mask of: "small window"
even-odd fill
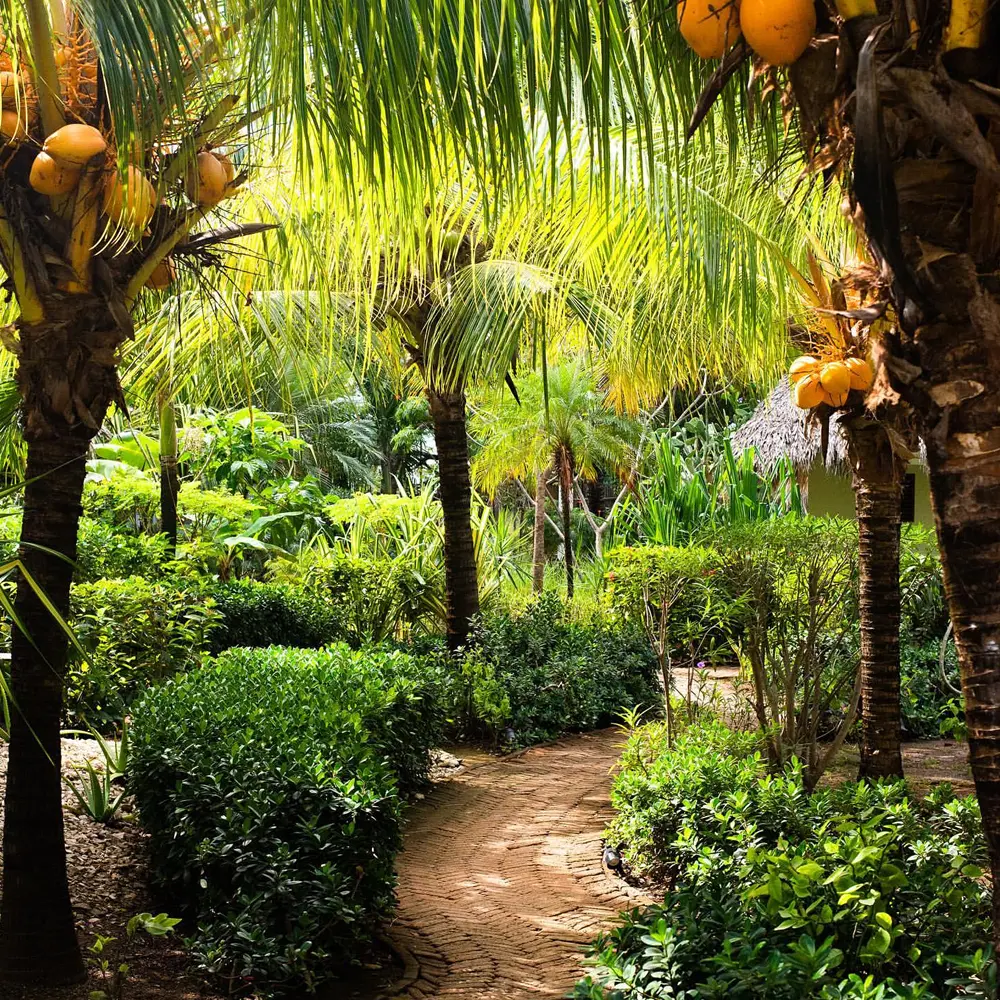
[[[915,508],[916,478],[915,474],[909,473],[904,475],[902,486],[901,501],[901,514],[903,523],[913,523],[915,519]]]

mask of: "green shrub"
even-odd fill
[[[157,881],[197,925],[190,952],[202,968],[238,984],[250,981],[269,990],[310,990],[331,973],[331,964],[354,955],[393,906],[394,859],[400,845],[400,792],[409,792],[427,779],[428,751],[440,734],[441,714],[435,681],[416,660],[402,653],[373,650],[354,652],[341,644],[328,650],[230,650],[211,665],[149,692],[136,710],[131,778],[144,825],[149,832]]]
[[[385,642],[409,631],[428,614],[428,582],[401,559],[366,558],[331,549],[304,553],[293,560],[282,560],[272,564],[271,575],[276,581],[300,586],[320,600],[337,609],[344,640],[356,647]]]
[[[462,669],[474,716],[496,735],[509,727],[518,743],[538,742],[564,733],[607,725],[622,708],[660,703],[661,697],[654,681],[654,660],[645,637],[636,628],[606,620],[596,613],[584,620],[573,620],[571,610],[555,595],[547,592],[516,609],[507,609],[485,615],[474,629],[469,655],[465,658]]]
[[[343,633],[339,614],[335,608],[314,594],[289,585],[241,580],[208,588],[219,615],[219,623],[211,638],[211,653],[216,654],[232,647],[264,648],[270,646],[285,646],[307,648],[318,648],[339,638]]]
[[[951,706],[959,697],[956,692],[959,682],[957,654],[953,643],[946,648],[945,670],[951,686],[946,684],[941,674],[940,662],[941,642],[935,639],[920,641],[905,628],[901,637],[901,713],[904,735],[915,738],[935,738],[942,735],[942,723],[952,716]]]
[[[642,870],[673,874],[675,882],[662,905],[629,915],[622,926],[594,946],[595,971],[575,992],[579,1000],[645,1000],[652,997],[683,997],[687,1000],[796,1000],[850,998],[950,998],[964,994],[962,972],[975,974],[989,959],[975,951],[986,948],[990,933],[990,900],[978,866],[986,856],[975,799],[957,799],[944,787],[920,803],[911,798],[905,783],[850,784],[809,794],[797,762],[775,777],[762,774],[762,760],[746,737],[727,733],[722,726],[690,731],[668,750],[655,726],[632,734],[615,785],[615,803],[620,812],[608,835],[636,837],[625,852]],[[958,948],[968,957],[960,962],[950,957]],[[655,836],[643,832],[647,821],[656,827]]]
[[[71,595],[71,625],[88,658],[85,662],[78,654],[71,657],[65,688],[65,717],[70,727],[90,726],[104,732],[120,723],[136,696],[146,688],[198,664],[217,618],[211,598],[133,577],[122,580],[108,580],[74,586]]]
[[[163,567],[167,560],[168,539],[163,535],[136,534],[117,529],[104,521],[82,518],[78,538],[77,568],[74,578],[77,583],[88,583],[103,579],[122,579],[134,576],[155,578],[163,572]]]

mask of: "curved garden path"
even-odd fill
[[[635,903],[620,883],[606,875],[601,865],[601,834],[609,816],[609,771],[618,756],[618,734],[606,731],[569,738],[504,759],[474,765],[434,790],[410,815],[399,865],[399,911],[389,937],[407,962],[405,977],[392,991],[393,997],[459,1000],[515,1000],[564,996],[581,973],[581,954],[598,931],[612,922],[618,910]]]

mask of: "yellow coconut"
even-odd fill
[[[124,182],[117,172],[111,173],[105,185],[103,201],[103,208],[108,217],[121,225],[143,231],[149,223],[156,208],[157,198],[155,189],[139,168],[131,164],[126,167],[126,174]]]
[[[833,407],[838,408],[846,404],[849,394],[847,391],[839,393],[831,393],[824,390],[824,402]]]
[[[34,190],[45,195],[53,196],[66,194],[74,190],[79,181],[79,171],[70,169],[61,165],[46,153],[40,152],[33,162],[29,177],[29,183]]]
[[[824,401],[825,394],[817,375],[807,375],[796,384],[794,390],[794,400],[796,405],[803,409],[811,409]]]
[[[820,382],[824,390],[835,397],[850,391],[851,377],[851,371],[845,362],[835,361],[824,365],[820,372]]]
[[[24,116],[24,110],[22,107],[20,115],[12,110],[3,110],[0,114],[0,136],[6,144],[22,142],[27,137],[27,133]]]
[[[679,26],[682,35],[692,49],[703,59],[721,58],[740,36],[740,18],[736,0],[681,0],[679,7]]]
[[[19,75],[9,70],[1,70],[0,75],[0,99],[4,108],[12,109],[24,104],[25,96],[23,85]]]
[[[220,153],[212,153],[222,166],[225,175],[227,188],[232,185],[235,177],[235,167],[228,155]]]
[[[0,71],[5,72],[13,71],[13,63],[10,55],[6,52],[0,52]]]
[[[747,41],[755,52],[768,63],[775,66],[785,66],[796,62],[805,51],[816,31],[817,17],[813,0],[742,0],[740,11],[740,24]]]
[[[47,137],[42,150],[62,165],[76,170],[84,166],[97,156],[104,153],[107,148],[107,142],[99,130],[89,125],[78,123],[71,123],[60,128]]]
[[[201,206],[215,206],[226,194],[226,174],[225,169],[216,156],[209,152],[198,153],[195,167],[189,174],[187,185],[187,192],[190,199]]]
[[[874,381],[874,374],[868,362],[861,358],[848,358],[845,362],[850,372],[850,389],[866,391],[871,388]]]
[[[818,374],[820,367],[820,362],[815,358],[811,356],[800,356],[790,365],[789,379],[792,384],[796,384],[808,375]]]
[[[175,278],[175,271],[173,263],[171,259],[167,257],[158,264],[146,282],[146,287],[153,290],[162,291],[171,285]]]

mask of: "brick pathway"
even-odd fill
[[[599,929],[612,922],[618,910],[635,904],[601,868],[601,833],[609,815],[609,770],[617,757],[618,734],[608,731],[570,738],[511,758],[477,765],[440,786],[411,813],[399,866],[399,913],[389,935],[402,954],[409,957],[406,977],[393,996],[461,1000],[515,1000],[564,996],[581,974],[581,953]]]

